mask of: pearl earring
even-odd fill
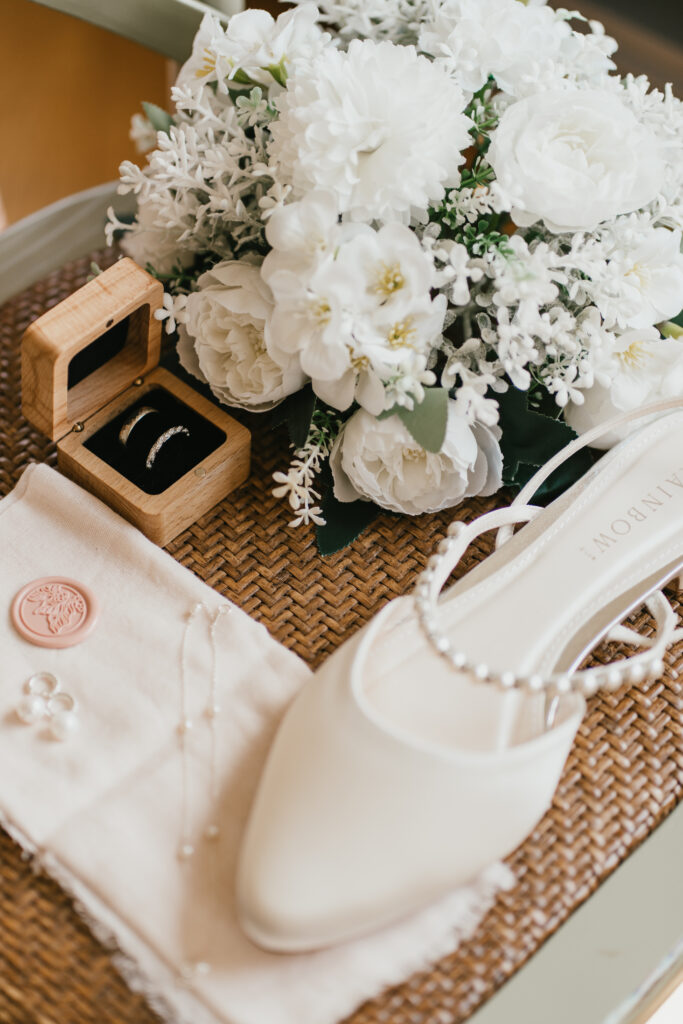
[[[53,739],[64,741],[78,729],[77,703],[74,697],[60,689],[60,681],[50,672],[42,672],[33,674],[24,685],[25,695],[16,706],[15,713],[21,724],[32,725],[42,721],[46,721],[48,733]]]

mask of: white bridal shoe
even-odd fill
[[[541,469],[509,508],[489,512],[467,526],[454,522],[411,596],[393,601],[324,664],[293,702],[279,729],[262,777],[243,842],[237,880],[238,907],[243,930],[258,945],[274,952],[299,952],[338,943],[393,922],[472,878],[485,866],[511,852],[533,828],[548,807],[585,708],[585,697],[602,687],[613,689],[663,672],[662,654],[679,635],[676,617],[658,588],[683,568],[683,400],[672,400],[617,418],[578,439]],[[616,426],[647,414],[649,422],[603,458],[583,479],[544,510],[525,504],[548,475],[574,452]],[[596,642],[648,597],[658,630],[646,650],[610,666],[576,671]],[[439,592],[468,545],[482,532],[499,530],[499,548],[437,600]],[[616,627],[615,637],[634,641],[625,627]],[[528,524],[512,537],[512,523]]]

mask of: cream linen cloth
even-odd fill
[[[4,608],[0,629],[0,808],[4,824],[74,896],[98,936],[118,946],[117,965],[166,1020],[202,1024],[333,1024],[365,1000],[453,949],[460,938],[471,931],[509,876],[498,864],[473,884],[411,919],[360,941],[313,954],[282,957],[258,951],[240,932],[234,913],[233,879],[240,838],[268,745],[284,708],[310,674],[304,663],[270,637],[264,628],[221,597],[92,496],[46,466],[30,466],[11,495],[0,502],[0,599]],[[65,575],[90,586],[102,604],[99,624],[85,643],[65,650],[39,649],[20,638],[10,623],[9,609],[15,593],[36,577]],[[48,740],[41,725],[23,726],[13,713],[26,679],[36,671],[52,671],[79,703],[80,730],[64,743]],[[208,621],[222,604],[230,610],[216,621],[217,702],[215,775],[211,773],[211,725],[203,714],[211,695],[212,655]],[[186,710],[194,722],[184,763],[177,731],[182,712],[182,646],[186,631]],[[183,823],[183,764],[186,770],[188,821],[196,854],[185,863],[177,858]],[[202,838],[208,823],[221,826],[218,840]],[[189,615],[198,602],[205,606],[188,627]]]

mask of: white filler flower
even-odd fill
[[[477,423],[470,426],[451,399],[449,406],[446,436],[441,451],[435,454],[426,451],[414,440],[405,426],[396,416],[379,421],[363,410],[355,412],[344,426],[333,447],[330,457],[335,496],[342,502],[366,499],[395,512],[413,515],[437,511],[457,504],[468,496],[493,494],[502,484],[502,457],[499,445],[500,429]]]
[[[506,109],[497,128],[487,157],[495,172],[499,186],[510,199],[513,221],[524,228],[542,219],[551,231],[594,230],[600,223],[619,215],[643,208],[657,196],[664,180],[665,166],[659,155],[656,139],[615,94],[604,90],[588,89],[541,93],[516,102]]]
[[[224,404],[260,411],[268,409],[303,386],[305,379],[299,368],[298,359],[282,356],[281,362],[276,362],[266,350],[264,339],[265,322],[272,309],[272,297],[256,266],[240,262],[220,263],[199,278],[197,291],[192,293],[187,300],[185,331],[193,339],[197,362],[196,366],[185,344],[183,363],[187,369],[206,380],[215,396]]]
[[[662,339],[657,330],[651,327],[643,330],[630,330],[619,336],[612,352],[603,354],[596,368],[597,382],[583,393],[584,399],[581,404],[570,403],[565,410],[565,420],[580,434],[622,412],[630,411],[659,400],[683,395],[683,340]],[[642,424],[637,422],[614,430],[596,441],[593,447],[609,449]]]
[[[355,220],[425,220],[428,207],[443,200],[445,187],[458,185],[462,152],[468,146],[470,121],[463,113],[465,98],[447,72],[410,47],[354,40],[346,53],[329,48],[293,78],[277,100],[281,117],[272,124],[271,159],[278,165],[277,178],[291,183],[299,196],[315,188],[331,189],[337,197],[340,212]]]
[[[519,88],[537,61],[558,61],[564,43],[573,36],[570,26],[547,6],[528,7],[517,0],[447,0],[437,8],[433,19],[424,26],[420,36],[420,48],[443,61],[459,84],[470,93],[477,92],[487,82],[489,75],[493,75],[499,88],[512,95],[518,95]]]

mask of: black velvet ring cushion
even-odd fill
[[[227,437],[224,432],[162,387],[157,387],[143,395],[86,441],[84,446],[147,494],[160,494],[195,467],[224,442]],[[177,431],[162,444],[149,469],[147,463],[151,449],[164,432],[174,427],[185,427],[187,432]],[[131,429],[126,443],[122,442],[120,436],[122,429],[135,413],[148,406],[155,411],[144,415]]]

